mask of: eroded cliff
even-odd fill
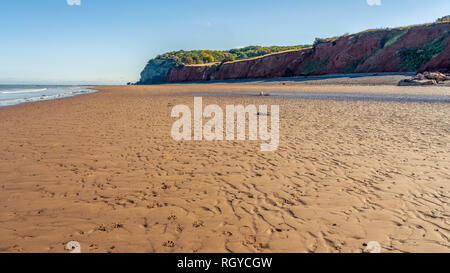
[[[312,48],[275,53],[256,58],[227,62],[197,65],[176,65],[165,62],[161,64],[151,60],[141,74],[141,84],[169,82],[201,81],[234,79],[286,77],[306,75],[318,75],[342,73],[397,72],[435,71],[450,72],[450,22],[445,22],[401,28],[365,31],[360,33],[324,40],[317,40]]]

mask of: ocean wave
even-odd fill
[[[82,94],[96,92],[95,90],[85,89],[80,89],[82,90],[77,90],[62,92],[51,94],[44,95],[42,94],[31,95],[24,98],[15,98],[3,99],[0,95],[0,108],[5,106],[9,106],[23,103],[50,100],[63,98],[68,97],[70,97]],[[52,90],[50,87],[50,91]],[[34,91],[37,92],[39,91]],[[0,93],[1,94],[1,90]]]
[[[47,90],[47,88],[43,88],[39,89],[30,89],[14,90],[8,90],[0,91],[0,94],[12,94],[29,93],[38,92],[42,92]]]

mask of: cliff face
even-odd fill
[[[176,67],[173,62],[171,62],[163,60],[150,60],[140,75],[141,77],[140,83],[145,84],[153,84],[165,82],[168,73],[171,69]]]
[[[174,82],[258,78],[287,77],[305,75],[318,75],[342,73],[383,72],[402,72],[433,71],[450,72],[450,23],[443,23],[394,29],[368,31],[352,35],[347,35],[331,41],[317,44],[312,48],[295,51],[282,52],[251,59],[215,64],[176,66],[165,65],[163,70],[149,63],[140,76],[149,75],[148,71],[158,71],[157,78],[163,82]],[[141,83],[151,83],[158,82],[151,78],[141,77]],[[166,70],[165,78],[163,75]]]

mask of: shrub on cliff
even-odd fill
[[[428,42],[422,46],[417,48],[403,48],[397,52],[402,61],[401,67],[409,71],[416,71],[431,59],[445,49],[445,45],[444,43],[450,35],[450,31],[447,31],[435,39]]]
[[[450,15],[449,15],[442,17],[436,20],[436,22],[450,22]]]
[[[333,42],[333,43],[337,41],[340,37],[338,36],[334,37],[328,38],[316,38],[313,45],[315,47],[320,44],[324,43]]]

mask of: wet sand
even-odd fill
[[[75,240],[81,243],[81,252],[362,252],[369,241],[379,241],[383,252],[450,252],[450,103],[364,101],[347,101],[258,97],[203,97],[203,104],[276,104],[280,105],[280,146],[276,152],[260,152],[260,141],[194,141],[176,142],[169,136],[174,119],[170,117],[172,107],[179,104],[193,105],[193,98],[185,94],[197,92],[298,92],[450,95],[449,87],[421,87],[321,85],[281,84],[277,82],[258,83],[162,85],[157,86],[99,87],[100,92],[58,100],[39,102],[0,108],[0,252],[64,252],[65,243]]]

